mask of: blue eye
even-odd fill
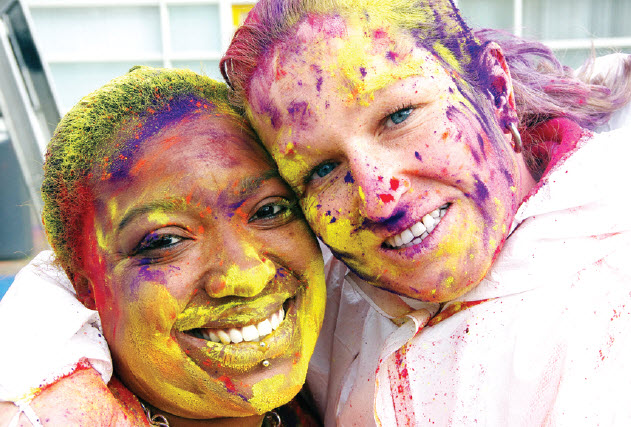
[[[405,121],[410,115],[413,109],[410,106],[409,108],[405,108],[397,111],[389,116],[389,118],[394,124],[395,125],[399,124]]]
[[[329,162],[320,165],[313,169],[313,172],[311,178],[315,178],[317,174],[317,177],[322,178],[329,174],[337,167],[337,163]]]

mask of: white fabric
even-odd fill
[[[332,353],[327,392],[312,390],[325,415],[325,425],[349,426],[431,425],[631,425],[631,406],[628,402],[628,392],[631,388],[631,243],[631,218],[626,186],[629,182],[627,162],[631,159],[630,128],[595,136],[550,172],[537,192],[518,210],[515,229],[485,280],[458,301],[493,299],[460,312],[414,336],[419,326],[410,321],[399,327],[372,305],[381,304],[378,296],[368,303],[355,302],[355,312],[366,312],[361,328],[356,314],[343,308],[360,294],[355,277],[338,269],[339,261],[329,260],[331,297],[342,299],[327,312],[326,329],[333,332],[334,340],[318,344],[316,361]],[[404,354],[394,352],[405,345]]]
[[[72,285],[63,271],[54,264],[54,254],[50,251],[44,251],[16,275],[14,282],[0,302],[0,390],[0,401],[12,401],[24,409],[41,388],[74,371],[80,360],[85,357],[101,375],[106,384],[112,376],[112,361],[107,344],[101,333],[100,319],[97,312],[86,308],[77,300]]]

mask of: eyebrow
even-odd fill
[[[178,211],[183,209],[181,201],[168,200],[168,201],[161,200],[152,202],[130,209],[118,224],[119,231],[137,217],[149,213],[157,211]],[[236,185],[236,195],[240,197],[248,198],[258,190],[262,182],[274,178],[282,179],[276,169],[271,169],[258,176],[242,178]]]
[[[241,196],[248,197],[255,193],[263,182],[270,179],[275,178],[281,179],[280,175],[276,169],[271,169],[258,176],[254,177],[247,177],[241,180],[236,186],[236,195]]]
[[[125,215],[122,219],[118,225],[119,230],[123,228],[135,218],[142,215],[152,212],[159,211],[172,211],[181,210],[181,203],[177,201],[170,200],[168,201],[156,201],[145,204],[141,206],[130,209]]]

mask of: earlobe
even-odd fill
[[[489,99],[492,103],[500,126],[507,132],[510,124],[516,124],[518,121],[516,109],[514,93],[510,71],[503,53],[500,46],[494,42],[487,42],[482,48],[480,65],[481,69],[480,76],[482,77],[481,86],[482,90],[488,94]]]
[[[68,273],[74,286],[77,298],[85,307],[89,309],[96,310],[96,306],[95,301],[92,283],[87,277],[85,273],[79,272],[75,272],[71,273]]]

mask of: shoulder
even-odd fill
[[[35,417],[44,425],[70,425],[131,426],[148,425],[141,407],[137,399],[117,381],[113,380],[110,387],[104,383],[99,373],[88,365],[78,369],[71,374],[48,386],[37,395],[28,405],[31,418],[24,413],[19,416],[18,425],[23,426],[37,425],[30,421]],[[7,425],[18,412],[18,407],[8,402],[3,402],[2,412],[8,419],[0,418],[0,425]]]

